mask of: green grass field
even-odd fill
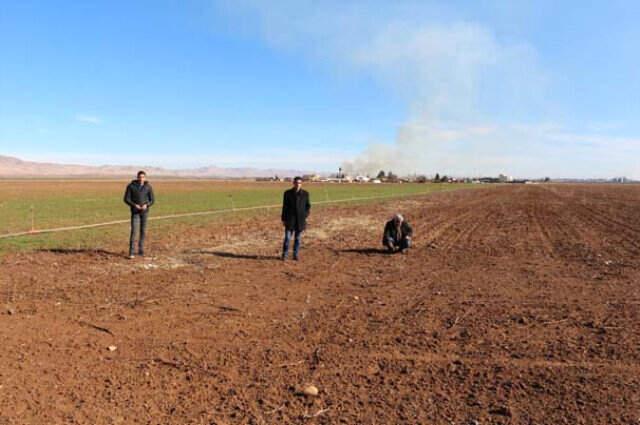
[[[22,180],[18,181],[0,181],[0,235],[19,232],[98,223],[129,219],[128,209],[122,199],[126,182],[104,181],[34,181]],[[289,187],[288,183],[205,181],[171,181],[157,180],[153,185],[157,203],[152,210],[153,218],[165,215],[270,205],[278,205],[282,198],[282,192]],[[310,192],[312,202],[346,200],[353,198],[399,196],[462,188],[468,185],[426,184],[332,184],[310,183],[304,186]],[[44,235],[34,235],[0,240],[0,251],[57,247],[84,247],[116,236],[121,237],[123,224],[96,229],[90,229]],[[169,225],[172,220],[155,222],[154,226]],[[200,221],[208,219],[201,216]]]

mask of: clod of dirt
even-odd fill
[[[117,350],[117,347],[113,345],[107,347],[108,351],[112,352]]]
[[[313,385],[308,385],[303,388],[302,394],[308,397],[314,397],[318,396],[319,392],[318,388]]]
[[[9,306],[7,307],[6,308],[6,313],[9,315],[14,315],[16,312],[15,308]]]
[[[372,364],[366,368],[366,373],[368,376],[372,376],[377,374],[381,372],[381,370],[378,364]]]
[[[512,415],[511,411],[510,410],[507,406],[499,406],[489,410],[489,413],[493,415],[498,415],[507,417],[511,417]]]

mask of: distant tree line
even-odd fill
[[[382,181],[395,182],[397,182],[399,179],[398,175],[395,174],[391,171],[385,172],[384,170],[380,170],[376,178]]]
[[[445,183],[449,181],[449,177],[445,175],[441,176],[439,174],[437,172],[433,180],[434,183]]]

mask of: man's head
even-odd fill
[[[137,174],[137,180],[140,184],[144,184],[144,183],[146,179],[146,172],[141,170]]]
[[[397,213],[393,215],[393,221],[397,224],[401,224],[404,220],[403,216],[401,214]]]
[[[301,188],[302,184],[302,178],[298,176],[293,179],[293,187],[297,190],[299,190]]]

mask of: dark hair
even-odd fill
[[[142,175],[146,176],[146,172],[142,170],[140,170],[139,172],[138,170],[137,177],[140,177]]]
[[[296,177],[295,176],[293,180],[294,182],[298,181],[302,181],[303,180],[302,177],[298,176],[297,176]]]

